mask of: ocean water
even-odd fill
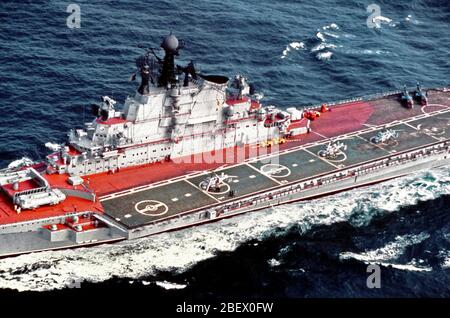
[[[87,106],[106,94],[121,102],[137,88],[129,79],[134,70],[134,59],[143,52],[138,45],[156,46],[170,30],[187,43],[180,59],[181,64],[193,59],[202,72],[232,76],[239,72],[245,74],[265,96],[264,102],[284,107],[309,105],[401,88],[405,84],[412,86],[418,81],[429,87],[447,85],[450,66],[450,39],[448,35],[450,16],[450,3],[444,0],[418,1],[377,1],[382,15],[375,28],[368,28],[366,7],[375,1],[297,1],[275,0],[119,1],[72,1],[81,7],[81,29],[69,29],[66,25],[68,1],[5,1],[0,2],[0,95],[2,115],[0,119],[0,167],[24,157],[39,161],[47,152],[44,143],[62,143],[69,129],[91,119]],[[204,226],[121,244],[74,250],[41,253],[0,260],[0,288],[24,291],[46,291],[66,288],[75,282],[86,287],[142,288],[163,295],[329,297],[450,296],[450,168],[421,172],[398,180],[313,201],[279,207]],[[381,264],[382,285],[381,289],[368,289],[366,268],[369,263]]]

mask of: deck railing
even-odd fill
[[[383,98],[385,97],[403,93],[403,90],[397,90],[393,91],[388,91],[380,93],[369,94],[354,98],[335,101],[312,105],[302,106],[298,107],[304,110],[318,109],[324,104],[327,106],[334,106],[354,102],[361,101],[365,101]],[[430,90],[441,90],[443,91],[449,87],[441,87],[439,88],[421,88],[425,91]],[[407,88],[408,92],[415,91],[416,87],[411,88]]]

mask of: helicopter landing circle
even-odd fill
[[[153,216],[151,217],[160,216],[166,214],[169,210],[167,205],[162,202],[154,200],[145,200],[138,202],[135,206],[135,210],[139,213],[148,216]]]
[[[291,170],[287,167],[283,165],[279,164],[266,164],[261,167],[260,170],[262,173],[270,176],[276,178],[283,178],[288,176],[291,174]]]
[[[428,104],[426,105],[421,107],[421,110],[423,114],[428,114],[428,111],[427,113],[426,108],[430,108],[434,107],[441,108],[448,108],[449,106],[441,104]]]
[[[427,127],[422,127],[422,123],[417,126],[417,129],[422,131],[427,134],[434,136],[440,136],[444,134],[445,134],[446,131],[445,128],[438,127],[434,127],[434,126],[429,128]]]

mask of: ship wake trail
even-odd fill
[[[341,260],[354,259],[369,264],[379,264],[385,266],[390,266],[396,269],[414,271],[431,271],[431,268],[418,265],[416,261],[412,261],[407,264],[399,264],[398,259],[405,251],[407,247],[418,244],[431,237],[430,234],[422,232],[416,235],[409,234],[401,236],[397,236],[394,241],[389,243],[382,247],[374,250],[366,251],[362,253],[344,252],[339,255]]]
[[[129,241],[113,245],[103,245],[91,248],[36,253],[0,260],[0,288],[8,288],[22,291],[29,290],[43,291],[64,288],[81,281],[100,282],[116,277],[133,280],[140,279],[160,281],[156,273],[163,271],[182,273],[201,261],[215,256],[218,251],[233,251],[239,245],[252,239],[263,240],[267,237],[287,233],[295,226],[303,235],[316,225],[327,225],[345,221],[356,227],[366,227],[375,216],[397,212],[401,206],[414,206],[417,202],[431,200],[450,193],[450,169],[442,168],[394,180],[368,188],[358,189],[321,199],[283,206],[248,214],[200,227],[190,228],[182,231],[162,234],[134,241]],[[369,262],[394,262],[395,254],[407,246],[425,240],[426,232],[416,237],[401,237],[379,249],[361,254],[345,254],[346,256]]]

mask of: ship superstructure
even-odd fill
[[[261,95],[257,94],[244,76],[238,75],[230,82],[227,77],[197,74],[193,61],[185,67],[175,65],[174,58],[183,47],[183,43],[171,34],[165,38],[161,45],[165,52],[164,58],[159,58],[152,49],[137,59],[136,64],[141,77],[141,83],[135,95],[127,98],[122,111],[117,110],[117,102],[107,96],[103,96],[101,105],[92,105],[95,121],[85,124],[84,128],[70,131],[67,145],[61,148],[61,152],[50,155],[48,159],[50,172],[65,173],[81,176],[119,169],[187,156],[197,153],[210,152],[242,145],[266,143],[290,136],[307,133],[310,119],[303,118],[302,111],[296,109],[280,110],[273,106],[263,107],[260,102]]]

